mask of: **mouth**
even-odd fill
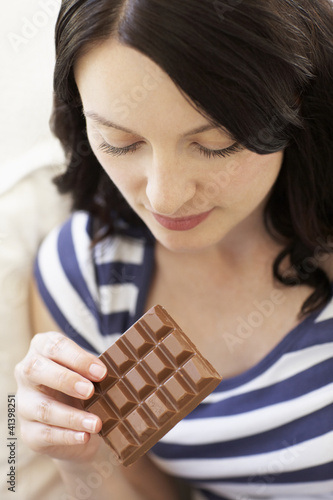
[[[159,215],[155,213],[151,212],[154,217],[158,223],[167,229],[175,231],[186,231],[194,228],[200,224],[207,219],[210,214],[213,210],[212,210],[199,214],[178,218],[172,218],[164,216]]]

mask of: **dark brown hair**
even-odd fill
[[[114,232],[114,219],[119,217],[138,227],[144,224],[130,208],[94,156],[87,139],[79,94],[74,79],[73,66],[78,57],[93,45],[113,36],[122,43],[138,50],[150,58],[168,74],[184,95],[208,119],[226,128],[237,142],[259,154],[267,154],[286,149],[283,165],[265,210],[265,223],[270,234],[286,245],[274,264],[274,276],[287,286],[306,284],[314,288],[314,292],[303,305],[301,313],[305,314],[326,304],[332,293],[328,277],[319,267],[319,257],[333,249],[330,241],[333,218],[333,14],[331,0],[161,0],[63,0],[56,28],[56,63],[54,79],[55,103],[52,124],[53,130],[62,143],[68,158],[68,170],[55,181],[61,193],[72,192],[74,210],[83,209],[93,214],[96,224],[94,235],[96,240]],[[287,257],[292,265],[287,272],[281,272],[281,264]]]

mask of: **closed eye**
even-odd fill
[[[239,152],[243,150],[242,146],[236,142],[231,146],[227,148],[219,150],[211,150],[202,146],[198,144],[197,149],[200,153],[209,158],[216,157],[223,157],[223,158],[231,155],[234,153]]]
[[[208,158],[225,157],[232,155],[234,153],[239,152],[243,150],[242,146],[236,142],[231,146],[227,148],[218,150],[212,150],[204,147],[196,143],[196,150],[201,154]],[[99,150],[108,154],[116,157],[130,153],[134,152],[141,146],[141,141],[122,148],[115,147],[105,142],[102,143],[98,148]]]
[[[97,148],[100,150],[110,155],[115,156],[120,156],[131,152],[135,152],[138,148],[140,144],[140,142],[135,143],[131,145],[121,148],[116,147],[112,146],[105,142],[104,142]]]

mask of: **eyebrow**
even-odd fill
[[[113,128],[123,131],[127,133],[139,136],[142,134],[140,134],[127,128],[114,123],[110,121],[96,113],[92,111],[87,111],[83,110],[84,116],[90,118],[94,121],[106,127]],[[202,133],[209,130],[218,129],[219,127],[215,125],[208,124],[189,131],[184,134],[184,137],[197,134]],[[224,131],[222,127],[221,126],[221,130]]]

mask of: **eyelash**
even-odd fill
[[[236,143],[231,146],[227,148],[220,150],[211,150],[198,145],[197,150],[206,157],[209,158],[223,157],[224,158],[233,154],[234,153],[242,151],[244,149],[240,144]],[[140,145],[140,142],[127,146],[123,148],[118,148],[110,145],[104,142],[98,147],[99,150],[108,154],[116,157],[124,155],[128,153],[133,153],[137,150]]]

